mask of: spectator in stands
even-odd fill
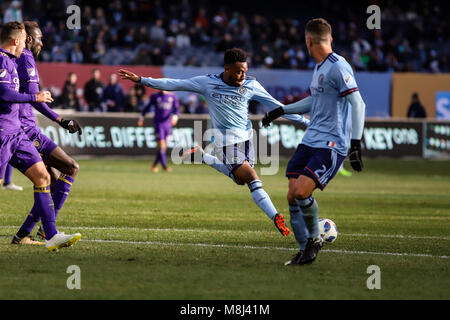
[[[138,112],[138,99],[136,93],[136,89],[133,87],[131,87],[126,97],[126,101],[123,112]]]
[[[412,94],[412,101],[410,105],[407,113],[407,117],[410,118],[426,118],[427,116],[426,111],[424,107],[421,103],[420,101],[417,93]]]
[[[149,34],[146,26],[141,26],[139,29],[136,39],[137,42],[141,44],[150,44],[150,36]]]
[[[129,28],[127,33],[123,38],[123,46],[131,48],[131,47],[135,46],[136,41],[136,30],[134,27],[130,27],[132,28]]]
[[[109,82],[107,86],[103,90],[101,101],[102,101],[105,111],[110,112],[122,112],[124,107],[124,95],[122,87],[118,82],[117,74],[113,73],[109,76]]]
[[[102,91],[103,93],[104,84],[101,80],[101,73],[99,69],[96,68],[92,70],[92,79],[85,83],[84,90],[84,98],[88,106],[88,110],[92,112],[93,110],[98,112],[102,111],[101,101]]]
[[[180,23],[179,26],[179,31],[175,39],[176,47],[179,48],[190,47],[191,45],[190,37],[184,23]]]
[[[198,104],[198,95],[193,93],[189,93],[188,96],[184,102],[185,106],[184,113],[194,114]]]
[[[189,57],[184,64],[184,66],[193,66],[198,67],[202,65],[198,62],[198,61],[196,56],[194,55],[193,55]]]
[[[224,7],[226,0],[214,1],[191,1],[187,0],[171,1],[137,1],[115,0],[103,6],[97,0],[82,6],[82,29],[78,31],[66,29],[66,15],[61,15],[59,10],[47,10],[49,1],[23,1],[23,15],[37,18],[45,11],[45,21],[42,28],[44,47],[41,57],[44,61],[66,61],[71,58],[70,53],[64,49],[69,42],[79,42],[85,63],[103,63],[105,55],[115,61],[107,62],[114,64],[121,63],[120,56],[109,48],[128,49],[130,44],[148,44],[160,49],[155,66],[165,63],[182,64],[191,54],[190,50],[181,50],[181,56],[173,55],[174,59],[163,59],[174,52],[177,47],[195,47],[214,54],[215,49],[220,56],[226,48],[234,45],[248,49],[253,67],[301,69],[313,69],[316,61],[309,58],[306,51],[296,47],[302,43],[303,31],[299,21],[305,16],[295,14],[302,5],[293,1],[291,10],[286,15],[296,15],[295,19],[287,17],[280,18],[269,8],[259,8],[257,13],[252,11],[252,4],[244,2],[239,8]],[[372,1],[361,1],[345,8],[331,5],[331,0],[313,2],[305,15],[325,11],[334,18],[333,26],[336,30],[339,46],[335,51],[353,62],[353,67],[370,71],[384,71],[449,72],[450,25],[446,15],[450,10],[450,2],[431,0],[410,7],[408,3],[390,1],[382,10],[383,28],[379,30],[370,30],[362,26],[357,17]],[[13,20],[21,20],[11,10],[13,1],[4,1],[5,19],[10,19],[5,15],[14,16]],[[222,60],[207,59],[208,66],[221,66]],[[149,28],[148,21],[157,21]],[[153,50],[148,47],[150,57]]]
[[[63,88],[61,100],[62,100],[62,108],[65,109],[71,109],[77,111],[81,111],[81,105],[77,95],[77,76],[74,72],[70,72]]]
[[[195,110],[195,113],[198,114],[209,114],[207,105],[206,100],[203,96],[200,96],[199,99],[199,104]]]
[[[142,110],[145,106],[147,102],[146,99],[146,87],[143,85],[139,83],[138,83],[134,85],[135,93],[138,101],[137,108],[138,109],[137,112],[141,112]]]
[[[3,19],[3,23],[5,23],[13,21],[17,21],[21,22],[23,21],[22,14],[22,5],[21,1],[10,1],[9,7],[6,3],[7,7],[7,10],[6,8]]]
[[[194,21],[195,23],[199,23],[200,24],[202,28],[206,30],[209,26],[209,22],[206,16],[206,9],[204,8],[200,8],[197,16]]]
[[[161,48],[155,47],[152,51],[151,57],[151,61],[152,65],[156,66],[160,66],[164,65],[164,57],[160,49]]]
[[[53,46],[52,51],[51,57],[53,62],[66,62],[67,60],[67,56],[65,52],[64,53],[64,48],[60,45],[56,44],[58,45]]]
[[[70,62],[73,63],[83,63],[84,59],[83,54],[78,43],[75,43],[71,51],[69,56],[70,58]]]
[[[137,55],[135,56],[131,62],[132,65],[150,65],[152,64],[152,60],[150,54],[147,49],[143,47],[139,50]]]
[[[156,19],[155,25],[152,26],[150,30],[150,37],[153,42],[157,42],[159,40],[164,40],[166,36],[165,28],[164,30],[163,27],[163,21],[162,19],[158,19],[157,21]]]
[[[51,92],[52,98],[55,100],[51,103],[48,103],[48,106],[53,109],[60,108],[62,108],[62,101],[61,90],[55,86],[50,86],[50,87],[46,89]]]
[[[91,56],[93,61],[96,63],[100,63],[100,59],[106,54],[106,47],[101,34],[100,33],[96,40],[94,47],[95,51]]]

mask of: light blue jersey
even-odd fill
[[[213,127],[219,131],[215,136],[215,143],[216,147],[227,146],[246,141],[252,139],[252,125],[250,120],[248,107],[251,100],[255,100],[272,110],[283,105],[269,94],[255,78],[247,76],[243,84],[238,87],[231,86],[225,83],[222,78],[222,74],[210,74],[203,76],[199,76],[188,79],[170,79],[166,78],[156,79],[141,77],[141,83],[152,88],[169,91],[188,91],[197,93],[203,95],[206,100]],[[307,125],[309,120],[299,115],[284,115],[285,118]],[[221,138],[217,137],[221,134]]]
[[[341,155],[346,156],[349,148],[352,122],[351,105],[345,97],[346,95],[359,90],[351,67],[344,58],[333,52],[321,63],[316,65],[310,87],[312,102],[310,113],[310,122],[301,143],[314,148],[327,148],[334,149]]]

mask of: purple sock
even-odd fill
[[[39,213],[47,240],[51,239],[57,232],[55,224],[55,219],[54,204],[52,198],[50,194],[50,186],[43,186],[39,187],[34,185],[34,199],[35,201],[34,206],[35,212]]]
[[[3,185],[7,185],[11,183],[11,178],[13,171],[13,167],[11,165],[7,165],[7,168],[5,172],[4,180]]]
[[[36,209],[36,202],[30,212],[25,221],[19,230],[23,231],[25,233],[30,234],[32,231],[37,222],[41,219],[40,218],[38,214],[36,214],[37,210]]]
[[[165,152],[161,151],[159,151],[160,159],[161,163],[164,169],[165,168],[167,167],[166,162],[166,157]]]
[[[74,179],[70,176],[63,174],[61,174],[61,175],[56,182],[54,186],[54,190],[52,194],[52,198],[54,203],[55,211],[55,217],[57,216],[59,212],[67,198],[70,192],[70,189],[74,181]]]
[[[156,158],[153,164],[153,166],[156,166],[161,160],[160,152],[158,152],[156,156]]]

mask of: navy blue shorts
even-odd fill
[[[247,160],[253,168],[255,160],[255,156],[253,143],[253,139],[251,139],[246,141],[230,145],[215,149],[215,156],[222,162],[227,166],[231,174],[238,168]]]
[[[343,161],[344,161],[345,157],[337,153],[335,150],[326,148],[313,148],[300,143],[295,153],[288,163],[286,171],[286,177],[291,178],[298,178],[301,174],[309,177],[315,181],[317,187],[323,190],[331,179],[332,179],[339,170]]]

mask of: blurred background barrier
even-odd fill
[[[55,123],[37,114],[38,123],[44,133],[63,148],[69,155],[85,155],[98,156],[121,155],[153,155],[156,151],[156,140],[151,116],[146,118],[143,128],[137,125],[138,115],[126,113],[76,113],[71,112],[69,118],[78,120],[83,128],[83,135],[70,134]],[[431,157],[450,158],[450,121],[404,120],[371,120],[367,119],[365,125],[363,139],[364,157]],[[303,137],[306,128],[302,126],[286,120],[278,120],[269,128],[260,128],[261,116],[251,116],[254,131],[255,148],[267,147],[269,155],[274,144],[278,143],[279,154],[283,157],[291,157]],[[205,147],[213,141],[205,132],[211,127],[208,115],[180,115],[178,125],[172,129],[172,138],[168,143],[169,150],[177,145],[187,149],[194,144],[201,144]],[[61,115],[66,116],[64,110]]]

